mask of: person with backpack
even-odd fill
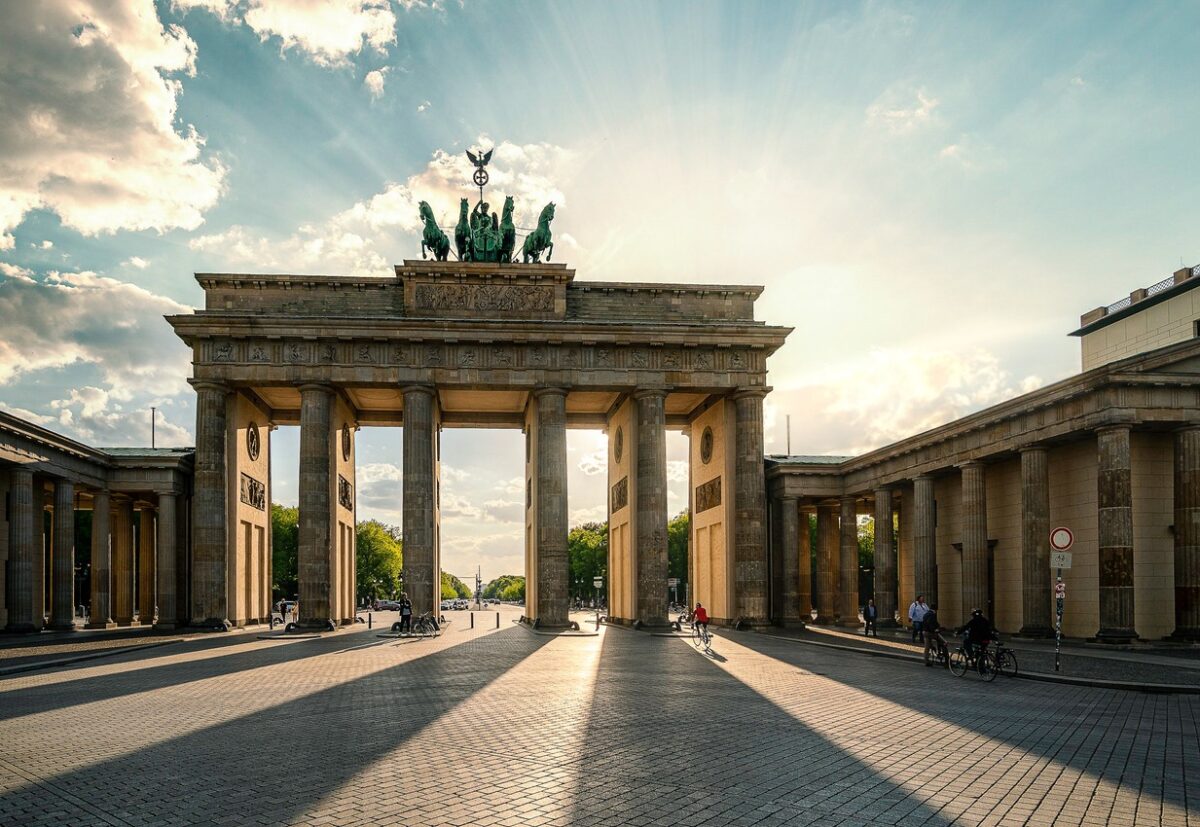
[[[932,666],[939,656],[944,656],[944,664],[947,669],[949,665],[948,648],[947,644],[941,633],[942,628],[938,618],[936,605],[930,605],[922,620],[922,627],[925,637],[924,660],[925,666]]]
[[[411,634],[411,629],[412,605],[406,593],[402,593],[400,601],[399,614],[400,612],[400,626],[399,631],[402,635],[406,633]]]
[[[928,608],[925,603],[922,595],[918,595],[910,606],[908,614],[909,618],[912,623],[912,642],[916,643],[919,636],[923,643],[925,640],[922,630],[923,618]]]

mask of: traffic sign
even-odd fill
[[[593,586],[597,589],[602,588],[603,584],[603,577],[595,577],[593,580]]]
[[[668,579],[667,583],[669,587],[674,587],[678,586],[678,582],[679,582],[678,578],[673,577]]]
[[[1055,569],[1070,569],[1072,566],[1072,553],[1063,551],[1056,551],[1051,554],[1050,568]]]
[[[1056,598],[1065,598],[1065,592],[1066,588],[1065,583],[1061,581],[1056,582],[1054,588]]]
[[[1050,533],[1049,537],[1051,546],[1054,551],[1063,552],[1067,551],[1073,546],[1073,534],[1069,528],[1065,527],[1055,527]]]

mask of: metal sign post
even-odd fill
[[[1056,606],[1055,657],[1055,673],[1059,672],[1061,668],[1061,647],[1062,625],[1066,588],[1062,578],[1062,570],[1071,568],[1071,554],[1067,553],[1073,544],[1073,534],[1067,527],[1057,527],[1050,532],[1050,545],[1053,550],[1051,556],[1051,564],[1056,570],[1056,581],[1054,587],[1054,593]]]
[[[598,630],[600,626],[601,608],[601,601],[598,594],[595,600],[596,618],[595,617],[596,629]],[[598,592],[603,588],[603,578],[597,575],[593,580],[594,589]]]

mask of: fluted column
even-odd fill
[[[153,509],[147,508],[138,511],[138,607],[139,619],[142,624],[154,623],[157,617],[156,596],[156,576],[155,572],[156,548],[155,516]]]
[[[962,603],[964,618],[974,608],[978,608],[988,615],[988,536],[986,515],[985,468],[984,463],[973,461],[961,466],[962,503]]]
[[[875,492],[874,565],[874,597],[878,613],[878,627],[896,627],[895,618],[897,604],[897,568],[893,526],[893,498],[891,488],[879,488]]]
[[[114,618],[118,625],[133,625],[134,591],[133,541],[133,503],[129,500],[122,497],[117,503],[113,513],[112,543],[113,599]]]
[[[837,611],[839,625],[858,626],[859,590],[858,576],[859,572],[859,559],[857,513],[857,504],[855,496],[842,496],[841,501],[840,524],[840,579],[838,592]]]
[[[193,530],[191,622],[195,625],[213,629],[230,627],[228,616],[228,555],[230,528],[228,522],[226,432],[229,388],[221,383],[199,382],[195,384],[197,400],[196,448],[192,510],[192,526]]]
[[[936,521],[933,477],[927,475],[920,475],[914,479],[913,538],[914,596],[924,596],[929,605],[938,605],[936,566]]]
[[[330,629],[335,627],[331,602],[331,545],[335,540],[332,521],[331,440],[331,417],[334,397],[332,388],[322,385],[301,385],[298,553],[299,627],[311,629]]]
[[[73,481],[60,479],[54,482],[54,523],[52,569],[52,602],[50,627],[59,630],[74,630],[74,588],[75,548],[74,528],[75,520],[75,491]]]
[[[427,386],[404,387],[403,440],[403,506],[402,523],[404,542],[403,568],[405,589],[416,613],[435,610],[440,598],[440,575],[436,559],[435,492],[434,458],[436,433],[434,427],[434,390]]]
[[[769,585],[768,581],[766,537],[766,493],[763,439],[763,389],[741,390],[733,396],[735,408],[735,529],[734,534],[735,618],[753,624],[768,623]]]
[[[92,517],[90,599],[88,629],[106,629],[116,627],[112,617],[111,520],[111,498],[107,489],[94,492],[92,499],[93,505]]]
[[[834,622],[837,605],[836,601],[837,587],[839,528],[837,507],[823,505],[818,508],[817,517],[817,536],[818,544],[816,566],[816,597],[817,617],[815,622],[819,624],[830,624]]]
[[[30,632],[40,629],[40,623],[34,624],[34,597],[35,533],[33,475],[26,467],[18,466],[10,470],[10,489],[8,515],[8,565],[6,585],[6,603],[8,611],[7,631]],[[39,502],[38,514],[42,510]]]
[[[1100,624],[1097,639],[1106,642],[1121,642],[1135,639],[1133,528],[1131,476],[1130,429],[1127,424],[1099,429],[1097,433],[1098,455],[1099,596]]]
[[[804,624],[812,623],[813,593],[812,571],[813,567],[812,542],[810,530],[810,515],[799,509],[798,520],[799,549],[798,554],[798,584],[797,603],[800,619]]]
[[[156,558],[157,616],[154,627],[161,629],[175,629],[177,620],[176,567],[176,539],[178,532],[176,516],[176,494],[172,491],[161,491],[158,495],[158,505],[156,545]]]
[[[1200,640],[1200,426],[1193,425],[1176,431],[1175,438],[1174,482],[1174,570],[1175,626],[1173,637],[1191,640]]]
[[[781,604],[776,611],[776,619],[785,623],[796,623],[809,618],[802,617],[799,599],[800,583],[799,525],[797,499],[793,497],[785,497],[778,500],[779,518],[778,526],[779,532],[780,561],[782,572]]]
[[[1049,535],[1050,528],[1049,499],[1048,450],[1041,446],[1029,446],[1021,449],[1022,577],[1022,626],[1019,634],[1032,637],[1047,637],[1054,635],[1051,608],[1052,600]]]
[[[636,616],[644,625],[664,626],[668,623],[667,490],[665,435],[665,392],[658,389],[636,391],[633,396],[635,406],[637,447],[636,458],[636,525],[637,599]]]
[[[541,627],[563,627],[569,623],[569,571],[567,549],[567,537],[569,532],[567,470],[565,389],[547,388],[534,392],[537,409],[537,587],[537,620]]]

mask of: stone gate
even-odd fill
[[[439,433],[446,427],[520,428],[526,436],[525,483],[526,612],[530,620],[551,628],[568,623],[566,428],[602,428],[608,433],[609,605],[613,621],[667,623],[667,479],[665,429],[689,433],[692,592],[716,620],[767,621],[769,597],[762,415],[767,361],[791,330],[754,321],[759,286],[578,282],[564,265],[407,261],[386,278],[199,273],[206,306],[195,313],[167,318],[193,351],[197,412],[193,529],[192,622],[209,626],[247,623],[268,617],[270,597],[255,569],[270,555],[270,432],[277,425],[300,425],[299,526],[300,625],[316,629],[354,620],[355,434],[363,426],[403,426],[404,582],[416,612],[435,609],[440,596],[439,521]]]

